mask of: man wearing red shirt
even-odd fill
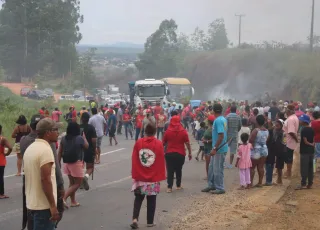
[[[143,110],[139,110],[138,115],[137,113],[135,124],[136,122],[135,137],[135,141],[137,141],[139,137],[142,127],[142,122],[144,118],[143,114]]]
[[[160,102],[157,102],[155,107],[154,108],[154,116],[157,117],[163,109],[162,108],[160,105]]]
[[[72,122],[77,122],[77,113],[74,106],[71,107],[71,112]]]
[[[167,120],[167,118],[164,114],[164,111],[162,110],[161,109],[160,114],[159,114],[154,118],[156,118],[157,130],[157,138],[158,140],[161,132],[161,137],[163,138],[164,131],[164,127]]]

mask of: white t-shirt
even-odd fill
[[[199,130],[200,128],[200,122],[196,120],[195,123],[195,130]]]
[[[243,133],[246,133],[250,136],[251,131],[249,127],[245,127],[243,125],[238,133],[238,144],[243,144],[241,140],[241,138],[240,138]]]
[[[54,157],[52,150],[48,142],[44,140],[40,139],[36,139],[26,150],[24,154],[23,160],[24,164],[25,184],[26,204],[27,208],[31,210],[45,210],[50,208],[50,205],[42,188],[41,177],[41,167],[48,163],[52,163],[51,175],[51,179],[54,199],[57,205],[57,189],[55,168],[56,168]]]
[[[97,115],[93,115],[89,120],[89,124],[94,126],[95,128],[97,137],[102,137],[104,134],[104,126],[106,125],[106,121],[104,117],[99,114],[95,114]]]

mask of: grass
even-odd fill
[[[39,113],[38,112],[41,107],[46,107],[50,113],[57,107],[61,110],[64,115],[68,112],[70,106],[75,106],[76,110],[80,110],[82,106],[89,107],[88,102],[66,101],[62,101],[57,103],[50,99],[42,101],[37,101],[26,99],[14,94],[7,88],[0,86],[0,110],[1,108],[0,117],[0,125],[2,125],[2,135],[9,139],[12,144],[15,141],[10,137],[16,125],[16,121],[20,115],[25,115],[29,123],[32,116]],[[67,125],[63,118],[61,119],[64,123],[63,128],[61,129],[62,133],[66,128]]]

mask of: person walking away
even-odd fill
[[[169,119],[168,119],[170,122],[171,118],[171,113],[177,109],[176,106],[176,102],[173,102],[171,107],[169,107],[168,111],[168,115]]]
[[[123,122],[125,129],[125,134],[127,141],[128,139],[128,131],[131,137],[131,139],[133,139],[132,128],[132,124],[131,117],[129,113],[129,110],[127,109],[125,109],[125,111],[122,117]]]
[[[301,180],[301,184],[295,189],[304,189],[306,188],[311,189],[313,184],[314,172],[314,155],[315,149],[314,136],[314,130],[309,126],[310,122],[310,117],[304,114],[299,117],[299,120],[302,127],[301,133],[300,152],[300,166]]]
[[[274,167],[276,160],[276,153],[274,141],[274,128],[269,126],[267,120],[268,120],[268,116],[266,112],[264,117],[266,121],[266,122],[264,126],[268,131],[269,133],[268,138],[266,143],[267,145],[268,150],[268,154],[266,158],[265,166],[266,180],[265,186],[272,186],[273,184],[272,180],[273,178],[273,173]]]
[[[275,124],[273,132],[273,136],[271,144],[273,145],[272,150],[273,151],[274,151],[276,158],[276,164],[275,166],[277,170],[277,184],[282,185],[282,177],[284,165],[285,156],[286,146],[283,141],[284,133],[282,129],[283,129],[283,127],[284,121],[280,119],[276,121]]]
[[[258,124],[257,126],[256,116],[257,118],[259,111],[256,107],[254,110],[253,108],[253,113],[254,114],[250,115],[248,125],[251,126],[251,130],[255,130],[253,129],[257,128]]]
[[[180,117],[177,115],[172,116],[169,127],[165,133],[163,139],[163,145],[166,146],[166,151],[165,156],[167,168],[167,193],[171,193],[173,185],[174,173],[176,176],[176,181],[177,191],[182,189],[181,183],[182,179],[182,170],[185,160],[186,153],[185,150],[185,146],[187,147],[189,160],[192,159],[190,142],[187,131],[183,127],[180,122]]]
[[[81,125],[82,117],[83,112],[84,113],[88,113],[88,109],[87,111],[86,106],[82,106],[82,108],[79,113],[78,116],[79,114],[80,123]]]
[[[212,134],[212,149],[210,155],[212,156],[209,167],[208,176],[208,187],[206,192],[210,192],[212,190],[212,194],[225,194],[224,181],[224,168],[225,158],[228,150],[227,139],[227,131],[228,127],[227,125],[227,121],[222,115],[223,108],[221,104],[215,104],[213,109],[215,114],[216,118],[213,125]]]
[[[9,198],[6,194],[5,196],[4,183],[4,173],[6,165],[6,156],[8,156],[11,154],[12,150],[12,148],[9,142],[2,134],[2,127],[0,124],[0,199],[5,199]],[[8,149],[6,153],[5,148],[7,148]]]
[[[264,175],[264,169],[266,158],[268,154],[268,149],[266,143],[268,138],[269,132],[264,126],[265,120],[264,116],[259,114],[256,118],[257,124],[257,128],[253,130],[250,136],[249,141],[253,146],[253,150],[251,154],[251,160],[252,164],[250,177],[251,179],[251,185],[249,186],[252,186],[253,181],[255,173],[255,169],[257,168],[258,173],[259,177],[259,181],[257,185],[254,186],[259,188],[262,187],[262,182]]]
[[[197,134],[197,133],[200,128],[200,122],[201,124],[200,120],[202,120],[198,117],[196,117],[194,122],[195,124],[194,130],[194,134],[193,135],[195,139]]]
[[[161,114],[161,113],[163,110],[160,104],[160,102],[156,102],[156,105],[153,110],[154,110],[154,116],[156,117]]]
[[[211,116],[208,116],[207,124],[207,128],[205,132],[204,133],[202,140],[204,144],[204,150],[206,165],[206,173],[208,179],[208,170],[211,157],[210,154],[212,147],[212,129],[213,123],[215,119],[214,115],[209,115]]]
[[[286,110],[287,118],[284,123],[283,130],[284,128],[285,138],[287,149],[286,154],[287,154],[285,162],[287,164],[287,168],[286,177],[291,178],[292,171],[293,157],[294,151],[296,148],[299,141],[298,140],[298,136],[299,122],[298,117],[295,115],[294,106],[295,105],[289,104]]]
[[[99,114],[98,113],[97,108],[92,108],[91,111],[93,116],[89,119],[89,123],[87,123],[91,125],[95,128],[97,137],[96,146],[97,153],[96,154],[96,163],[99,164],[100,164],[101,146],[103,137],[106,132],[105,129],[107,124],[104,118],[104,117]]]
[[[117,118],[118,125],[117,128],[117,133],[118,135],[122,135],[122,129],[123,119],[122,121],[123,114],[123,110],[122,106],[120,106],[116,114]]]
[[[71,109],[71,121],[73,122],[77,122],[77,113],[74,106],[72,104]]]
[[[56,122],[60,122],[60,117],[62,114],[62,112],[56,107],[54,111],[52,113],[52,120]]]
[[[276,120],[276,116],[279,112],[280,114],[280,110],[277,106],[277,102],[276,101],[272,101],[272,105],[269,110],[268,113],[269,115],[267,116],[271,117],[272,122],[275,122]]]
[[[130,225],[132,229],[137,229],[140,211],[144,198],[147,197],[147,227],[154,227],[154,218],[156,207],[156,201],[157,195],[160,191],[160,182],[166,179],[165,170],[165,165],[164,150],[161,141],[155,138],[156,128],[153,124],[147,124],[145,131],[145,137],[140,139],[135,143],[132,154],[132,175],[133,183],[132,190],[135,196],[133,212],[133,221],[131,225]]]
[[[202,140],[205,130],[205,122],[201,122],[200,124],[200,128],[197,132],[196,139],[199,145],[199,149],[197,154],[195,158],[198,162],[199,161],[199,157],[200,153],[202,154],[201,159],[203,162],[204,158],[204,142],[203,144]]]
[[[184,128],[188,131],[189,131],[189,123],[191,120],[191,110],[190,105],[186,105],[184,109],[183,108],[182,116]]]
[[[135,141],[137,141],[141,132],[142,128],[142,123],[144,118],[143,113],[143,111],[142,110],[138,110],[137,113],[138,113],[136,117],[135,124],[136,128],[135,126]]]
[[[162,110],[161,109],[160,114],[159,113],[156,117],[157,129],[157,139],[159,139],[161,133],[161,138],[163,138],[164,132],[164,127],[167,120],[167,118],[164,114],[164,111]]]
[[[72,122],[69,123],[67,128],[66,135],[62,139],[59,147],[58,158],[59,164],[61,169],[61,160],[62,158],[64,163],[63,167],[64,173],[68,176],[69,180],[69,187],[66,191],[63,200],[66,209],[69,207],[66,202],[69,197],[71,198],[71,207],[77,207],[81,205],[76,201],[75,196],[76,191],[78,190],[81,185],[84,175],[83,171],[84,149],[88,149],[89,145],[86,138],[85,134],[80,135],[80,126],[76,123]]]
[[[242,141],[241,139],[241,135],[244,133],[246,133],[250,136],[251,131],[249,127],[248,126],[248,119],[246,118],[242,118],[241,120],[242,126],[239,132],[238,133],[238,146],[239,146],[244,143]]]
[[[94,127],[91,125],[87,123],[89,123],[90,115],[87,113],[83,113],[81,117],[82,121],[81,119],[80,131],[80,133],[82,129],[88,143],[88,148],[84,150],[84,157],[83,159],[86,164],[86,171],[84,177],[83,176],[82,186],[85,190],[89,190],[89,185],[88,181],[89,177],[93,174],[94,168],[95,157],[97,138],[96,131]],[[81,132],[80,135],[82,134]]]
[[[44,118],[45,117],[40,115],[36,114],[38,115],[33,115],[30,122],[30,126],[32,131],[28,135],[21,138],[20,143],[21,155],[24,156],[24,154],[27,148],[36,140],[37,136],[36,126],[40,120]],[[63,214],[64,208],[63,202],[64,190],[64,182],[61,171],[60,167],[55,167],[55,171],[57,187],[57,195],[58,197],[57,206],[60,216],[60,221],[61,219]],[[22,229],[28,228],[28,230],[33,230],[33,220],[31,216],[27,214],[26,202],[25,187],[25,177],[23,174],[23,195],[22,193],[23,199],[23,216]],[[51,148],[52,149],[55,161],[55,165],[59,165],[58,160],[56,144],[52,142],[53,143],[49,143]]]
[[[313,128],[314,132],[314,136],[315,136],[314,140],[315,144],[315,159],[317,162],[319,158],[320,160],[320,113],[319,111],[315,111],[314,113],[313,111],[313,116],[314,120],[311,123],[311,127]]]
[[[239,190],[247,189],[250,188],[251,181],[250,176],[250,169],[252,166],[251,158],[250,158],[252,147],[253,149],[252,144],[248,143],[249,135],[250,134],[243,132],[240,137],[242,143],[239,147],[238,149],[237,160],[235,166],[239,168],[240,180],[240,186]]]
[[[22,162],[22,156],[20,152],[20,141],[22,137],[27,135],[31,132],[31,128],[30,127],[27,123],[27,120],[25,116],[24,115],[20,115],[16,122],[17,125],[13,131],[12,135],[10,136],[13,138],[15,138],[15,143],[13,149],[14,153],[15,151],[17,155],[17,168],[18,172],[17,172],[16,176],[21,176]]]
[[[154,116],[152,116],[152,111],[149,109],[148,109],[144,112],[146,112],[146,114],[143,120],[142,125],[141,138],[144,137],[144,130],[147,125],[148,124],[150,123],[154,125],[155,127],[156,125],[156,121]]]
[[[114,139],[115,143],[116,146],[118,143],[116,139],[115,132],[116,134],[117,120],[116,115],[114,113],[113,109],[109,109],[108,112],[109,116],[108,120],[107,125],[109,129],[109,138],[110,146],[112,146],[112,139]]]
[[[37,123],[36,130],[39,136],[25,151],[23,159],[24,163],[25,184],[26,204],[29,215],[33,222],[33,230],[54,230],[57,221],[59,221],[61,217],[57,208],[57,187],[55,170],[56,166],[52,149],[49,143],[53,143],[57,142],[59,133],[58,132],[59,125],[50,118],[44,118]]]
[[[241,119],[239,115],[237,115],[237,107],[235,106],[231,106],[230,110],[230,114],[226,117],[228,130],[227,131],[227,139],[233,138],[232,139],[233,141],[229,144],[230,160],[230,164],[225,167],[229,168],[232,168],[234,157],[234,156],[237,152],[238,138],[238,134],[241,128]]]

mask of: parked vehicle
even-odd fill
[[[28,94],[28,98],[30,99],[39,100],[43,100],[47,98],[47,94],[43,91],[39,90],[31,90]]]
[[[54,97],[54,93],[52,89],[48,88],[45,88],[44,91],[47,95],[49,97]]]
[[[61,95],[59,99],[60,100],[74,100],[74,99],[73,95]]]
[[[28,95],[31,90],[31,88],[25,87],[26,88],[21,88],[20,92],[20,96],[24,97],[28,97]]]
[[[73,93],[73,97],[76,99],[82,96],[84,96],[84,92],[80,90],[75,90]]]

